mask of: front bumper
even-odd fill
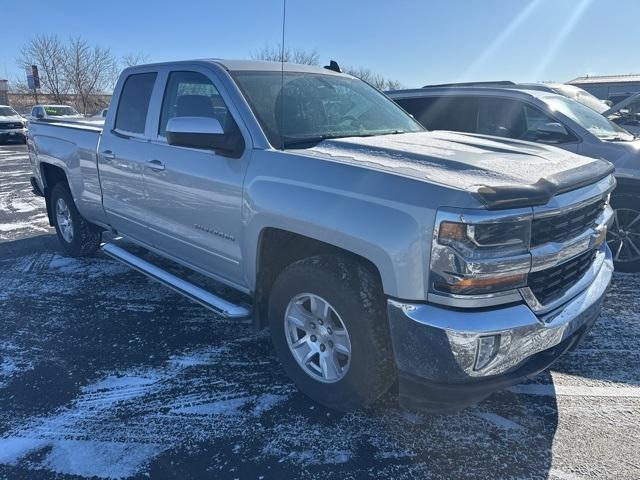
[[[21,129],[4,129],[0,130],[0,141],[19,141],[24,142],[26,138],[27,129],[23,128]]]
[[[566,350],[576,345],[598,316],[613,274],[613,263],[610,250],[604,245],[598,253],[593,281],[584,290],[562,306],[539,317],[524,303],[499,308],[472,310],[450,309],[430,304],[411,304],[393,300],[387,302],[393,348],[400,376],[401,398],[404,384],[411,397],[419,396],[419,383],[425,387],[425,395],[432,398],[436,395],[438,404],[465,405],[481,399],[496,390],[516,383],[545,369]],[[490,360],[479,368],[477,364],[481,340],[487,337],[497,339],[493,345]]]

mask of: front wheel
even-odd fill
[[[624,192],[619,194],[614,193],[611,203],[614,210],[614,220],[608,233],[607,242],[612,251],[614,259],[615,269],[622,272],[640,272],[640,195]]]
[[[396,375],[389,335],[384,298],[379,280],[367,267],[340,256],[320,255],[298,261],[287,267],[278,277],[270,293],[269,318],[272,340],[285,370],[301,391],[314,400],[330,408],[345,411],[365,406],[373,402],[389,389]]]
[[[101,230],[96,226],[86,221],[81,215],[77,209],[70,191],[67,185],[63,183],[57,183],[51,191],[50,202],[54,226],[60,243],[68,255],[75,257],[88,256],[93,254],[99,248],[101,240]]]

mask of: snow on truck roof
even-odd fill
[[[312,73],[317,73],[333,75],[345,75],[319,66],[305,65],[285,62],[284,64],[278,62],[255,60],[240,60],[228,59],[210,58],[208,59],[197,59],[180,61],[176,61],[139,65],[130,68],[133,69],[160,66],[172,66],[193,63],[214,63],[227,70],[232,71],[252,71],[279,72],[283,70],[287,72]]]

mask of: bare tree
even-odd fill
[[[298,48],[292,49],[286,46],[283,51],[281,44],[274,46],[268,44],[256,51],[251,53],[251,58],[255,60],[259,60],[281,62],[281,61],[299,64],[314,65],[318,65],[320,57],[316,48],[310,51]]]
[[[142,64],[149,63],[150,59],[149,55],[141,51],[136,51],[138,52],[133,52],[126,55],[122,57],[120,62],[123,69],[126,68]]]
[[[63,66],[65,62],[65,47],[57,36],[40,35],[31,39],[22,48],[17,59],[17,63],[24,69],[30,69],[32,64],[38,66],[41,84],[45,93],[50,93],[57,103],[63,103],[69,90],[69,83]]]
[[[66,49],[64,68],[66,77],[78,99],[80,108],[85,115],[93,106],[89,103],[91,96],[108,91],[112,88],[116,78],[118,68],[116,60],[109,49],[97,46],[91,47],[86,40],[77,37],[71,39]]]
[[[359,78],[364,81],[370,84],[381,91],[398,89],[402,88],[402,84],[398,81],[387,78],[367,68],[346,66],[347,67],[341,67],[342,71]]]

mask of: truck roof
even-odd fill
[[[206,58],[204,59],[196,59],[180,61],[173,61],[149,64],[135,66],[130,68],[157,66],[172,66],[184,64],[201,63],[214,63],[229,71],[252,71],[279,72],[283,71],[288,72],[315,73],[333,75],[339,75],[348,76],[348,75],[330,70],[319,66],[298,64],[285,62],[283,63],[270,61],[252,60],[223,59],[215,58]]]
[[[476,94],[496,93],[505,96],[531,98],[529,97],[542,98],[553,96],[560,96],[562,95],[541,90],[517,89],[507,87],[491,86],[456,86],[452,87],[449,86],[445,87],[437,87],[410,89],[394,90],[384,92],[391,97],[413,97],[428,96],[445,93]]]

